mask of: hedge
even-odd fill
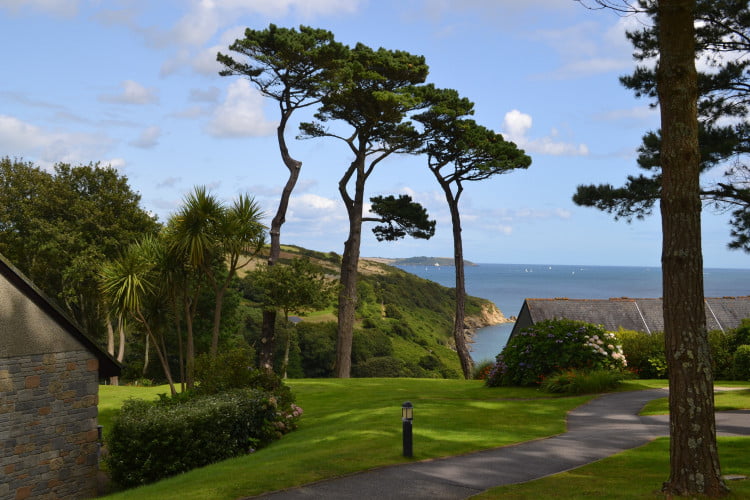
[[[220,394],[172,399],[150,402],[139,400],[128,400],[113,423],[108,442],[109,454],[107,460],[113,481],[124,487],[130,487],[148,483],[231,457],[252,452],[256,449],[269,443],[294,428],[302,410],[294,405],[280,409],[275,397],[271,393],[253,389],[236,389]]]

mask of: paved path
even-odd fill
[[[408,499],[464,499],[493,487],[522,482],[573,469],[645,443],[657,437],[668,435],[668,416],[637,416],[640,410],[649,400],[667,396],[666,389],[616,393],[601,396],[568,414],[568,432],[557,436],[460,456],[391,466],[262,495],[263,499],[285,500],[290,499],[354,499],[359,500]],[[750,435],[750,410],[717,413],[717,430],[720,435]]]

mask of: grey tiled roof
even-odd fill
[[[615,331],[620,328],[648,332],[664,331],[664,325],[661,298],[622,298],[598,300],[594,299],[569,299],[565,298],[547,299],[527,298],[524,302],[516,324],[511,335],[515,335],[519,330],[537,322],[550,319],[573,319],[601,325],[609,331]],[[750,318],[750,297],[705,298],[707,329],[712,330],[729,330],[737,327],[743,318]]]

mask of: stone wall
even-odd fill
[[[84,350],[0,358],[0,478],[0,499],[26,499],[90,498],[96,495],[98,463],[97,420],[98,386],[98,361],[91,352]]]

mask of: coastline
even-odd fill
[[[506,317],[498,307],[492,301],[487,300],[479,315],[466,315],[464,322],[464,330],[467,341],[472,341],[475,334],[482,328],[507,323],[513,323],[515,319]]]

